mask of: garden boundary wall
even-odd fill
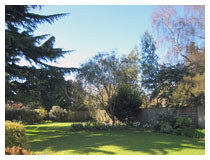
[[[68,119],[67,117],[68,121],[73,122],[82,122],[89,121],[91,119],[90,115],[88,111],[77,111],[69,113],[68,114]]]
[[[111,121],[110,117],[109,116],[106,112],[105,110],[95,110],[94,113],[90,113],[89,111],[77,111],[68,113],[68,121],[73,122],[83,122],[88,121],[94,119],[99,122],[106,122]]]
[[[205,128],[205,108],[203,107],[197,106],[199,107],[184,107],[176,108],[177,110],[177,116],[184,118],[185,117],[189,117],[192,119],[192,123],[193,127],[203,129]],[[162,108],[150,108],[140,109],[136,117],[136,121],[138,121],[142,124],[146,124],[146,123],[154,125],[154,124],[158,117],[159,113],[166,113],[166,112],[171,110],[175,108],[170,108],[164,107]]]

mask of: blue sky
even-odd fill
[[[57,6],[50,5],[46,6],[43,6],[41,10],[37,10],[34,12],[41,14],[47,15],[61,13],[70,13],[69,15],[57,21],[51,25],[46,23],[39,26],[34,35],[47,34],[51,34],[56,37],[55,47],[63,48],[65,50],[76,50],[63,58],[58,60],[58,66],[67,67],[79,67],[79,65],[99,52],[110,51],[114,49],[118,49],[118,54],[129,54],[131,50],[136,46],[134,45],[140,45],[140,40],[145,31],[148,30],[152,33],[151,20],[151,16],[154,6],[131,5],[123,6],[112,6],[108,5],[98,6],[83,5],[85,6],[69,5],[61,5]]]

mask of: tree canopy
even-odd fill
[[[33,34],[38,25],[46,22],[52,24],[57,20],[69,14],[66,13],[50,15],[41,15],[33,13],[32,12],[33,9],[40,8],[41,10],[41,6],[19,5],[6,5],[5,8],[5,65],[6,87],[6,101],[8,100],[21,101],[22,103],[26,102],[22,96],[26,93],[30,96],[32,92],[37,95],[32,97],[36,99],[43,94],[46,95],[41,91],[49,92],[49,90],[45,90],[41,85],[43,80],[43,76],[49,80],[57,79],[64,80],[64,74],[69,72],[77,70],[74,68],[60,68],[53,66],[49,65],[48,62],[56,62],[57,59],[73,51],[65,51],[60,48],[54,48],[55,37],[47,34],[43,35],[36,36]],[[31,64],[30,65],[24,66],[19,63],[23,59]],[[32,91],[35,87],[37,91]]]

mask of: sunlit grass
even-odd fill
[[[157,133],[137,131],[138,130],[108,131],[90,131],[92,132],[85,131],[73,132],[69,131],[70,125],[73,123],[46,123],[48,124],[30,125],[26,125],[25,128],[30,141],[31,149],[32,153],[37,154],[47,154],[52,155],[56,154],[61,155],[163,155],[200,155],[205,154],[205,142],[201,140],[192,138]]]

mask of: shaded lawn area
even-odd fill
[[[148,132],[144,132],[136,130],[109,131],[96,131],[92,132],[86,131],[73,132],[69,131],[69,126],[73,123],[47,123],[49,124],[29,125],[25,125],[27,135],[29,139],[31,147],[31,152],[35,154],[62,155],[205,155],[205,141],[200,140],[198,139],[179,136],[164,134]]]

